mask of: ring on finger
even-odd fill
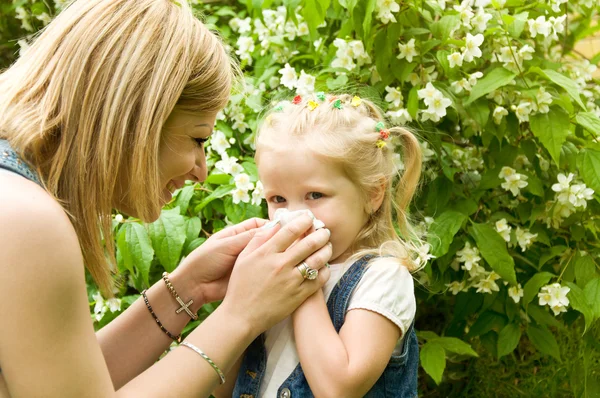
[[[318,274],[318,270],[310,268],[306,263],[307,262],[303,261],[297,266],[296,267],[304,279],[313,280],[317,278]]]

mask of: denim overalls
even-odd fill
[[[419,356],[418,342],[412,323],[406,334],[401,354],[392,356],[383,373],[372,388],[365,396],[369,398],[409,398],[417,397],[417,376]],[[253,398],[258,397],[260,386],[266,367],[267,360],[265,346],[265,337],[263,333],[249,346],[243,359],[232,397],[239,398]],[[354,263],[342,277],[332,291],[327,303],[329,313],[336,331],[339,332],[344,322],[346,312],[352,292],[356,287],[366,270],[368,261],[373,256],[366,256]],[[300,364],[296,368],[279,388],[277,398],[314,398]]]

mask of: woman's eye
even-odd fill
[[[198,145],[199,146],[203,146],[208,140],[208,138],[193,138],[193,139]]]
[[[323,197],[323,194],[319,192],[311,192],[307,194],[308,199],[313,200],[319,199]]]
[[[275,203],[283,203],[287,200],[281,196],[277,195],[271,198],[271,201]]]

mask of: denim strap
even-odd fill
[[[41,186],[42,185],[36,172],[13,150],[8,141],[4,139],[0,139],[0,168],[6,169],[34,182]]]

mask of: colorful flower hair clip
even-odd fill
[[[316,93],[316,96],[319,101],[324,102],[326,99],[325,93],[321,91],[321,92]]]
[[[389,130],[384,129],[379,132],[380,134],[380,139],[385,140],[387,140],[389,138],[390,134]]]
[[[333,107],[336,109],[341,109],[339,110],[343,109],[342,103],[340,99],[336,99],[333,103]]]
[[[309,100],[307,104],[307,107],[312,111],[318,107],[320,105],[316,102],[311,100]]]
[[[302,97],[299,95],[297,95],[293,98],[292,103],[296,105],[297,105],[301,103],[302,101]]]
[[[380,121],[376,123],[375,128],[376,132],[379,132],[385,128],[385,126],[383,122]]]
[[[273,116],[274,115],[270,114],[265,118],[266,124],[270,126],[272,124],[272,120]]]
[[[382,139],[376,141],[376,146],[381,149],[382,149],[387,145]]]
[[[356,96],[354,96],[351,101],[351,105],[355,107],[357,107],[361,105],[362,101],[360,97]]]
[[[279,104],[281,105],[277,105],[273,110],[273,111],[278,112],[282,112],[283,110],[283,105]]]

